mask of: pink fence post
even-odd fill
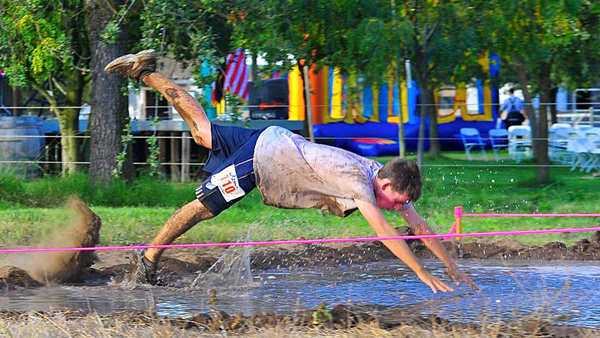
[[[462,234],[462,218],[463,210],[462,206],[457,206],[454,208],[455,214],[455,219],[456,233],[458,234]],[[460,238],[456,238],[459,239],[460,241]]]

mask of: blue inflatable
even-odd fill
[[[356,153],[363,156],[392,156],[398,154],[398,124],[375,122],[367,122],[363,124],[350,124],[343,122],[314,125],[314,137],[334,139],[333,145]],[[442,150],[464,150],[460,134],[460,128],[477,128],[484,139],[488,136],[489,130],[496,127],[496,122],[488,121],[465,122],[459,115],[454,122],[438,125],[439,136]],[[405,142],[408,151],[417,151],[419,124],[405,124]],[[425,125],[425,150],[429,149],[429,123]]]

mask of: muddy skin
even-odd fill
[[[176,99],[180,96],[175,88],[167,88],[165,91],[168,96],[172,99]]]

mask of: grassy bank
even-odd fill
[[[62,207],[68,196],[75,195],[85,201],[104,221],[101,237],[103,244],[143,243],[149,240],[176,209],[194,198],[195,183],[182,184],[150,179],[140,179],[131,184],[117,182],[105,190],[92,186],[84,174],[66,178],[49,178],[32,181],[24,181],[8,176],[0,176],[0,242],[4,245],[34,243],[46,234],[66,223],[68,212]],[[593,178],[589,174],[573,173],[567,168],[551,168],[552,182],[541,187],[535,183],[536,169],[529,164],[516,165],[512,162],[465,161],[461,158],[463,153],[447,153],[445,158],[427,162],[424,171],[424,195],[414,206],[438,232],[446,232],[453,224],[453,206],[462,205],[466,212],[534,212],[561,213],[565,212],[590,213],[599,211],[600,178]],[[187,242],[234,241],[246,232],[247,226],[254,225],[252,239],[272,239],[369,236],[374,233],[358,212],[342,220],[327,214],[323,215],[316,210],[281,210],[263,205],[257,190],[215,219],[207,221],[191,230],[180,240]],[[504,218],[465,219],[464,227],[466,232],[600,226],[600,219]],[[571,242],[590,234],[559,234],[559,235],[519,237],[523,241],[533,245],[555,240]],[[404,225],[398,214],[386,213],[393,225]],[[379,158],[383,162],[389,158]]]

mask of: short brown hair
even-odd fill
[[[391,182],[392,188],[398,192],[406,193],[412,202],[417,201],[420,197],[422,193],[422,182],[419,168],[415,162],[399,158],[395,158],[385,164],[383,168],[381,168],[378,174],[378,178],[388,178]]]

